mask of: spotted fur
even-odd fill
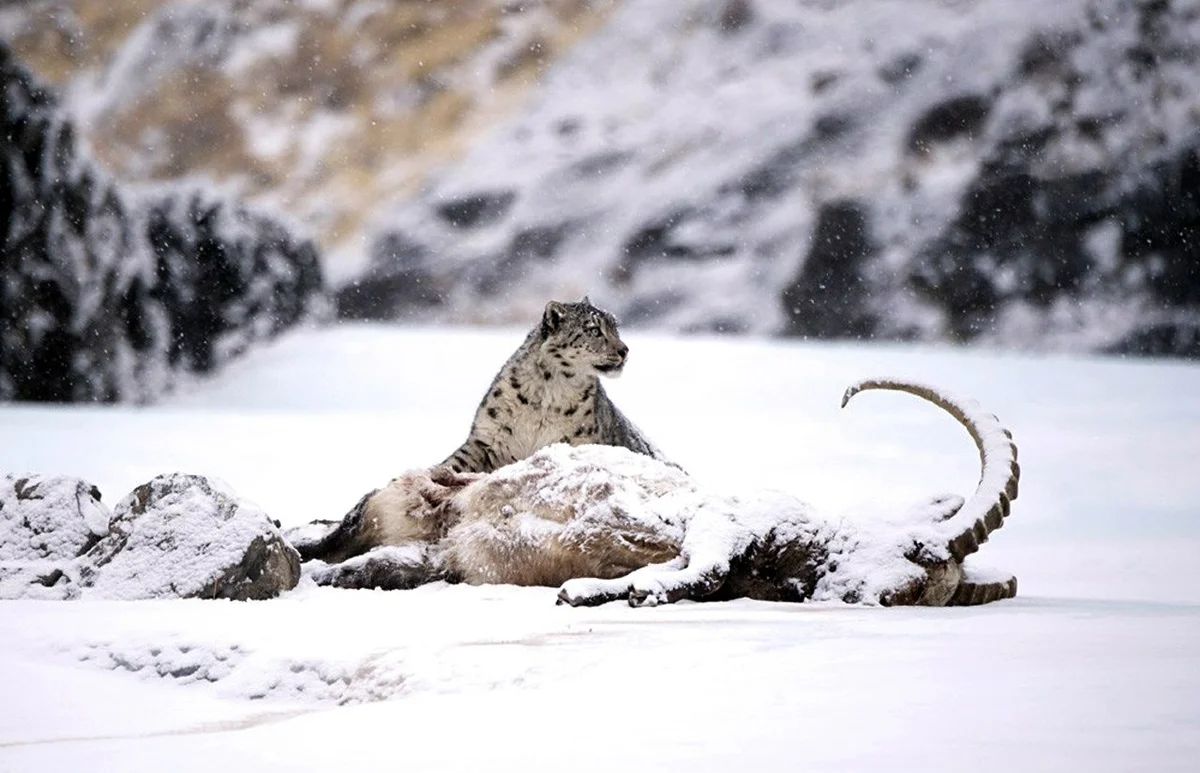
[[[575,446],[590,444],[617,446],[671,464],[610,401],[597,376],[617,377],[627,361],[628,349],[618,335],[616,319],[584,299],[577,303],[548,302],[541,320],[498,373],[477,409],[467,442],[431,471],[403,474],[385,488],[367,493],[341,521],[314,522],[312,534],[294,534],[290,537],[305,561],[316,559],[331,563],[343,561],[380,545],[431,543],[447,528],[445,519],[433,504],[448,481],[462,482],[532,456],[537,450],[559,442]],[[429,508],[429,517],[395,518],[396,513],[423,512]]]
[[[615,318],[584,299],[576,303],[548,302],[541,320],[498,373],[478,407],[467,440],[441,464],[456,472],[489,472],[528,457],[543,447],[560,442],[572,445],[599,444],[622,447],[664,461],[663,456],[615,406],[603,389],[598,376],[619,377],[627,359],[629,349],[620,339]]]

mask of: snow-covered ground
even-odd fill
[[[976,398],[1012,429],[1021,450],[1022,490],[1009,522],[975,558],[1020,577],[1019,598],[979,608],[925,610],[740,602],[632,609],[618,603],[590,610],[554,606],[554,589],[434,585],[408,592],[339,591],[307,585],[269,602],[0,602],[0,771],[428,770],[1108,770],[1193,771],[1200,756],[1200,475],[1200,366],[1003,355],[947,350],[631,336],[632,362],[609,394],[669,454],[702,480],[734,490],[776,486],[845,517],[909,505],[926,494],[973,489],[978,460],[966,433],[944,414],[905,395],[871,393],[839,410],[843,386],[869,374],[914,377]],[[217,476],[287,525],[342,515],[362,493],[404,468],[436,462],[460,443],[490,376],[521,339],[521,331],[477,332],[345,326],[293,334],[153,409],[0,405],[0,471],[71,473],[97,482],[109,504],[156,473],[180,470]]]

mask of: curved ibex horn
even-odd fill
[[[1002,426],[994,415],[981,411],[973,400],[964,400],[929,386],[890,378],[874,378],[860,381],[848,387],[842,399],[843,408],[856,393],[877,389],[906,392],[936,405],[951,415],[966,428],[980,453],[981,477],[973,496],[943,525],[949,532],[947,544],[950,554],[958,561],[978,550],[981,543],[987,540],[990,533],[1001,527],[1010,510],[1010,502],[1017,497],[1020,471],[1017,459],[1017,449],[1010,432]]]

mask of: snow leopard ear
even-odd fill
[[[566,311],[564,305],[556,301],[551,301],[546,304],[542,320],[542,330],[544,334],[549,334],[558,330]]]

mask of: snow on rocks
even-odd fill
[[[109,534],[88,553],[96,568],[90,583],[95,595],[121,599],[175,597],[228,598],[237,600],[270,598],[295,586],[299,578],[299,557],[262,510],[240,498],[224,486],[203,476],[176,473],[158,476],[133,491],[116,505]]]
[[[76,478],[31,475],[3,477],[0,487],[0,598],[30,598],[51,599],[88,598],[137,599],[172,597],[228,598],[237,600],[270,598],[295,586],[300,577],[299,556],[261,509],[237,496],[225,486],[202,476],[177,473],[156,477],[121,500],[110,515],[94,485]]]
[[[50,599],[72,598],[78,595],[78,560],[108,532],[110,513],[100,499],[100,492],[94,485],[82,479],[64,476],[10,475],[0,477],[0,598],[27,597]]]
[[[54,95],[37,81],[0,41],[0,134],[0,241],[0,398],[49,402],[150,401],[165,392],[187,374],[212,372],[256,343],[274,337],[290,326],[322,318],[327,308],[316,245],[273,217],[250,209],[225,194],[190,184],[131,190],[113,181],[77,140],[75,124],[64,115]]]
[[[591,292],[628,323],[684,331],[749,332],[832,338],[967,341],[1025,348],[1198,355],[1195,254],[1200,208],[1185,194],[1200,181],[1200,137],[1195,130],[1200,17],[1194,3],[1009,0],[878,2],[730,2],[723,13],[712,0],[667,3],[631,0],[619,4],[605,25],[549,67],[526,104],[475,140],[466,156],[432,175],[417,196],[402,195],[371,220],[370,271],[339,293],[339,313],[348,318],[523,319],[543,299]],[[491,215],[467,219],[453,214],[463,208]]]

